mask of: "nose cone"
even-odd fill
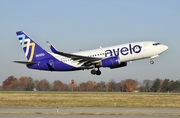
[[[163,52],[167,50],[168,48],[168,46],[164,45],[161,46],[161,47],[163,51]]]

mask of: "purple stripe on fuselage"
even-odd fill
[[[77,68],[73,66],[69,65],[59,61],[54,62],[53,67],[51,68],[49,67],[49,63],[47,62],[48,63],[44,62],[41,61],[39,64],[31,65],[27,65],[27,67],[31,69],[45,70],[49,71],[47,70],[54,71],[69,71],[80,70],[80,68]],[[54,70],[51,70],[52,69]]]

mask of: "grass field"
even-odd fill
[[[98,92],[0,92],[0,106],[33,106],[37,107],[46,106],[44,107],[53,106],[57,106],[62,107],[60,106],[73,107],[159,107],[164,108],[162,107],[176,108],[180,108],[180,94],[154,93],[117,93],[119,92],[110,93],[102,92],[104,93]]]

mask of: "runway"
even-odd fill
[[[40,114],[42,115],[34,114],[29,114],[31,115],[24,114],[20,114],[16,115],[12,114],[0,114],[0,117],[3,118],[57,118],[61,117],[62,118],[179,118],[179,116],[136,116],[120,115],[50,115]]]
[[[109,118],[109,116],[116,118],[118,116],[124,117],[125,116],[131,118],[132,115],[133,117],[134,118],[136,116],[146,116],[147,118],[156,117],[158,116],[158,118],[162,116],[167,116],[168,118],[174,116],[180,116],[180,108],[127,108],[115,107],[109,108],[111,107],[106,108],[102,107],[57,107],[59,108],[55,107],[0,107],[0,116],[4,116],[9,117],[12,115],[20,117],[24,117],[28,118],[30,116],[51,116],[54,118],[55,118],[60,115],[63,116],[65,116],[71,118],[73,115],[78,116],[82,116],[102,118],[100,117],[105,116],[108,118]]]

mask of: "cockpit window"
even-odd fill
[[[153,43],[154,46],[160,45],[160,43]]]

